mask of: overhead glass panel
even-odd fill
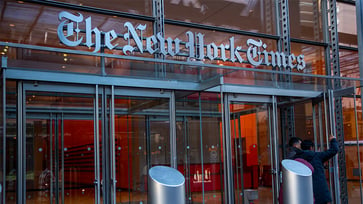
[[[271,0],[224,0],[220,1],[210,0],[205,1],[197,0],[171,0],[164,3],[165,17],[166,19],[170,19],[182,21],[202,24],[221,27],[231,29],[271,34],[275,34],[275,3]]]

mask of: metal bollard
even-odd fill
[[[258,199],[258,190],[254,189],[245,189],[244,192],[244,204],[249,204],[253,203],[253,201]]]
[[[149,187],[148,192],[148,203],[153,204],[185,204],[185,179],[183,175],[177,170],[173,168],[164,166],[157,166],[150,168],[149,172],[148,183]]]
[[[282,168],[283,198],[283,202],[290,204],[314,204],[313,194],[312,177],[312,172],[307,166],[300,162],[293,160],[286,159],[282,161]]]

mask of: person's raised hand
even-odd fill
[[[335,136],[331,134],[329,137],[329,141],[336,138]]]

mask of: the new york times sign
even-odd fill
[[[123,25],[128,31],[122,35],[125,43],[122,47],[123,54],[126,55],[136,51],[142,53],[147,52],[150,54],[154,54],[158,53],[164,55],[176,56],[181,54],[181,49],[186,50],[190,59],[203,60],[203,59],[228,61],[240,63],[243,63],[244,61],[240,53],[242,52],[242,46],[235,45],[234,37],[230,37],[229,44],[223,44],[217,45],[213,42],[208,44],[204,42],[204,35],[201,33],[194,33],[188,30],[185,34],[188,40],[184,43],[178,38],[173,39],[169,37],[165,39],[162,33],[146,37],[141,35],[146,29],[146,25],[141,25],[135,26],[129,22],[125,22]],[[92,21],[91,17],[84,19],[82,14],[75,15],[64,11],[59,13],[58,17],[61,22],[58,27],[57,32],[61,42],[68,46],[78,46],[83,43],[90,48],[93,47],[93,52],[99,52],[101,47],[101,42],[103,42],[105,47],[111,50],[120,44],[112,43],[115,39],[119,38],[117,34],[114,30],[102,31],[97,28],[92,26]],[[260,40],[248,39],[246,43],[248,47],[246,54],[247,62],[255,66],[264,65],[282,68],[287,68],[301,70],[305,68],[306,64],[304,60],[304,55],[295,56],[294,54],[286,55],[281,52],[267,51],[267,45]],[[85,22],[85,36],[79,37],[81,31],[78,24]]]

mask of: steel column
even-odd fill
[[[337,204],[342,203],[348,203],[347,183],[346,176],[346,167],[344,145],[344,132],[343,121],[342,102],[342,98],[342,96],[334,97],[334,106],[335,120],[335,124],[330,125],[336,127],[336,137],[338,141],[339,147],[338,158],[339,156],[338,166],[339,164],[339,176],[337,172],[333,173],[339,177],[339,181],[335,181],[335,183],[339,182],[340,188],[336,189],[339,193],[335,193],[335,201]],[[339,49],[339,43],[337,23],[337,4],[336,0],[328,0],[329,4],[328,8],[328,12],[330,15],[330,25],[329,29],[330,35],[330,62],[333,70],[333,76],[340,77]],[[334,79],[333,87],[335,91],[341,88],[341,83],[339,79]]]
[[[153,27],[154,35],[156,36],[159,32],[164,38],[164,1],[162,0],[153,0],[153,16],[155,19]],[[165,78],[166,70],[165,65],[164,63],[158,64],[160,63],[156,64],[155,65],[155,72],[158,78]],[[165,56],[160,53],[156,53],[154,56],[154,58],[163,59],[165,59]]]
[[[279,41],[279,50],[287,55],[289,55],[291,51],[290,42],[290,30],[289,13],[289,9],[288,0],[281,0],[279,1],[280,13],[279,12],[280,17],[281,27],[277,27],[281,30],[278,31],[282,37]],[[282,108],[281,107],[280,113],[281,112],[281,125],[282,137],[287,140],[295,135],[294,109],[294,107],[292,106],[286,106]],[[291,75],[280,75],[279,77],[280,81],[284,82],[288,87],[285,88],[289,88],[291,84]],[[290,68],[285,72],[291,72]]]

